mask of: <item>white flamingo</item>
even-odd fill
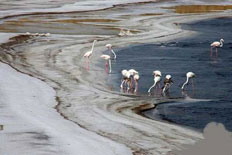
[[[223,45],[224,40],[222,39],[220,39],[220,42],[216,41],[214,42],[210,45],[211,47],[211,56],[213,56],[213,48],[216,48],[216,57],[217,55],[218,49],[217,51],[218,47],[222,47]]]
[[[122,76],[121,85],[120,86],[122,90],[124,86],[125,81],[128,85],[128,82],[130,78],[131,75],[130,75],[129,71],[125,70],[122,70],[121,72]]]
[[[195,78],[195,74],[193,72],[190,72],[186,73],[186,78],[187,78],[186,82],[182,85],[181,89],[184,90],[186,84],[187,85],[188,84],[190,79],[192,79],[192,88],[194,89],[193,77],[194,78]]]
[[[135,74],[139,74],[138,73],[135,69],[132,69],[128,70],[128,71],[130,75],[130,80],[131,78],[130,83],[130,87],[132,90],[133,86],[133,79],[134,81],[133,77]]]
[[[109,56],[111,51],[112,52],[114,56],[115,61],[116,60],[116,56],[117,57],[115,53],[112,48],[112,45],[110,44],[106,44],[106,48],[107,47],[109,51]]]
[[[108,72],[108,63],[109,65],[109,69],[110,67],[109,72],[110,74],[111,72],[111,62],[110,58],[112,58],[108,55],[101,55],[100,57],[104,59],[105,61],[105,71]]]
[[[166,75],[164,82],[164,87],[162,89],[164,90],[161,92],[165,93],[166,92],[170,89],[171,84],[173,83],[171,75]]]
[[[158,83],[160,88],[161,75],[162,76],[161,72],[158,70],[154,71],[153,70],[154,80],[154,84],[149,88],[148,92],[149,94],[152,88],[157,86]]]
[[[92,49],[89,51],[85,53],[83,57],[87,58],[86,59],[86,66],[87,64],[86,69],[87,70],[89,70],[89,66],[90,60],[89,59],[92,55],[94,47],[95,44],[97,40],[94,40],[92,45]]]

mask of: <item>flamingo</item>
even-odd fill
[[[116,59],[116,55],[112,48],[112,45],[110,44],[106,44],[106,48],[107,47],[109,51],[109,56],[111,51],[112,52],[114,56],[115,61]]]
[[[131,76],[129,72],[130,71],[125,70],[122,70],[121,72],[122,76],[121,85],[120,86],[122,90],[125,82],[128,84],[129,84],[128,81],[130,81],[130,76]],[[128,89],[129,89],[129,88],[128,87]]]
[[[164,90],[162,91],[163,93],[167,92],[170,88],[171,84],[174,83],[171,78],[172,78],[171,75],[166,75],[164,82],[164,85],[162,89]]]
[[[214,42],[210,45],[211,47],[211,57],[213,54],[213,49],[215,46],[216,50],[216,57],[217,55],[217,49],[218,47],[222,47],[223,45],[224,40],[222,39],[220,39],[220,42],[216,41]]]
[[[132,69],[128,70],[128,71],[130,75],[130,80],[131,78],[130,83],[131,81],[130,85],[131,90],[133,86],[133,77],[135,74],[139,74],[138,73],[135,69]]]
[[[108,55],[101,55],[100,57],[104,59],[105,59],[105,71],[108,72],[108,64],[109,62],[109,66],[110,68],[109,73],[111,73],[111,63],[110,56]],[[108,62],[107,63],[107,61],[108,61]]]
[[[194,78],[195,78],[195,74],[193,72],[189,72],[187,73],[186,74],[186,78],[187,78],[186,82],[182,85],[181,89],[184,90],[186,84],[187,85],[189,82],[190,77],[192,80],[192,88],[194,89],[193,77]]]
[[[87,64],[86,70],[89,70],[89,66],[90,60],[89,59],[91,56],[93,52],[94,46],[97,40],[94,40],[92,45],[92,49],[89,51],[85,53],[83,57],[87,58],[86,59],[86,66]]]
[[[161,73],[159,70],[155,70],[157,71],[153,71],[154,79],[154,84],[149,88],[148,92],[149,94],[151,90],[154,86],[155,88],[157,84],[160,84],[162,74]],[[160,88],[160,85],[159,86]]]
[[[133,76],[135,84],[135,88],[134,92],[137,92],[138,90],[138,82],[140,77],[138,73],[137,73]]]

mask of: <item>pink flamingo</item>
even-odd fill
[[[111,62],[110,58],[112,58],[108,55],[101,55],[100,57],[104,59],[105,59],[105,71],[108,72],[108,63],[109,65],[109,69],[110,67],[109,73],[111,73]]]
[[[112,48],[112,45],[110,44],[106,44],[106,48],[107,47],[109,51],[109,55],[112,54],[110,52],[112,52],[114,56],[115,61],[116,59],[116,55]]]
[[[220,39],[220,42],[216,41],[214,42],[210,45],[211,47],[211,56],[213,56],[213,49],[215,46],[216,50],[216,57],[217,55],[217,50],[218,52],[217,48],[219,47],[222,47],[223,45],[224,40],[222,39]]]
[[[86,66],[87,64],[86,69],[87,70],[89,70],[89,66],[90,60],[89,59],[92,55],[94,47],[95,44],[97,40],[94,40],[92,45],[92,49],[89,51],[85,53],[83,57],[87,58],[86,59]]]

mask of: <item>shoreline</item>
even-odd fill
[[[201,134],[178,126],[142,118],[133,112],[133,108],[139,107],[147,104],[149,106],[155,102],[157,102],[157,100],[150,99],[146,100],[138,98],[136,100],[127,95],[122,96],[122,94],[111,91],[105,88],[104,81],[94,81],[94,83],[90,85],[94,79],[104,79],[107,77],[98,72],[104,69],[94,65],[100,61],[99,55],[103,52],[99,52],[93,59],[91,71],[88,73],[81,68],[83,67],[81,63],[77,64],[78,68],[71,66],[65,66],[68,73],[72,75],[67,79],[71,80],[70,85],[76,84],[78,86],[70,89],[66,82],[69,80],[57,84],[56,82],[60,80],[59,77],[54,80],[49,80],[52,76],[44,71],[41,77],[43,77],[45,83],[46,83],[56,91],[56,95],[60,98],[62,104],[56,106],[61,115],[76,123],[81,127],[85,128],[92,133],[95,133],[120,144],[131,150],[133,154],[146,153],[162,154],[176,148],[180,148],[182,144],[194,143],[197,140],[202,139]],[[158,38],[162,41],[175,39],[177,37],[187,37],[187,35],[196,34],[193,32],[183,31],[173,24],[174,21],[182,20],[182,22],[186,22],[218,17],[227,14],[222,12],[223,13],[216,13],[200,15],[173,15],[173,14],[156,17],[151,18],[151,21],[148,21],[150,17],[143,17],[143,21],[147,22],[148,25],[156,21],[157,23],[152,26],[152,30],[126,38],[112,37],[108,40],[97,43],[96,51],[104,51],[102,47],[111,40],[111,43],[119,47],[125,47],[129,44],[155,42]],[[89,44],[84,44],[79,47],[75,46],[69,47],[61,51],[61,53],[55,55],[56,61],[61,62],[66,57],[69,61],[69,57],[74,56],[83,63],[81,59],[85,49],[90,47],[91,43],[89,40]],[[40,66],[36,63],[29,61],[34,67],[35,71],[17,65],[18,62],[11,62],[13,67],[27,74],[31,73],[35,78],[39,78],[39,75],[34,72],[45,66]],[[131,138],[130,132],[137,136],[132,141]],[[73,52],[78,49],[81,51],[78,56]],[[139,17],[135,17],[134,21],[142,20]],[[105,129],[105,125],[110,126],[109,129]],[[120,129],[121,133],[117,133],[116,129]],[[66,75],[64,72],[58,73],[62,75]],[[73,72],[71,72],[77,69],[81,70]],[[155,142],[160,144],[151,144]],[[91,98],[87,98],[90,94]],[[164,19],[165,16],[169,19]],[[67,57],[70,53],[72,54],[68,57]],[[70,108],[67,108],[68,104]],[[163,33],[159,31],[164,31]],[[67,96],[71,98],[66,98]]]

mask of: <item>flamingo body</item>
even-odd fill
[[[108,55],[101,55],[100,57],[104,59],[106,61],[105,64],[105,71],[108,72],[107,66],[108,68],[107,60],[109,62],[109,66],[110,68],[109,73],[111,73],[111,62],[110,58],[112,58]]]
[[[224,40],[222,39],[220,39],[220,42],[216,41],[214,42],[210,45],[211,47],[211,57],[213,54],[213,48],[216,48],[216,57],[217,55],[217,49],[218,47],[222,47],[223,45]]]

